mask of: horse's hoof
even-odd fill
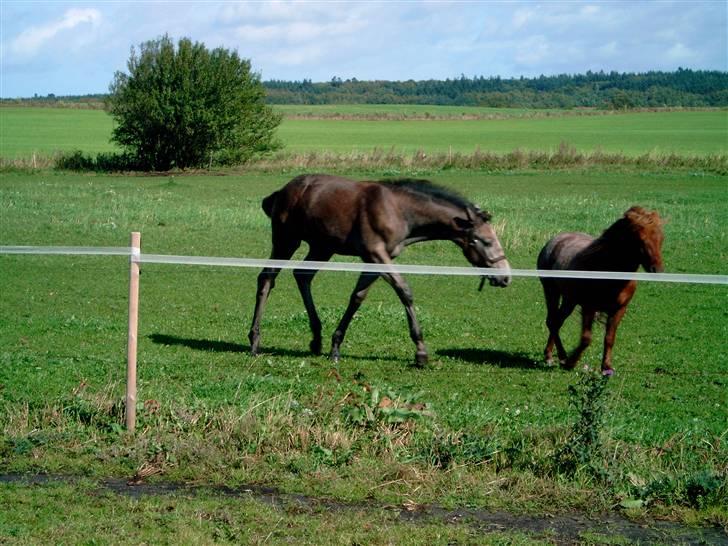
[[[252,356],[256,356],[258,354],[260,341],[259,340],[259,335],[256,335],[252,330],[248,335],[250,346],[250,352]]]
[[[330,351],[329,359],[336,364],[338,364],[340,357],[340,355],[338,349],[336,349],[332,348],[331,353]]]
[[[423,368],[427,365],[428,361],[428,354],[424,352],[417,352],[416,354],[414,366],[418,368]]]
[[[602,376],[609,377],[613,376],[615,373],[614,369],[608,368],[602,370]]]
[[[321,340],[312,340],[310,343],[310,350],[313,354],[317,356],[321,355],[322,349],[321,344]]]

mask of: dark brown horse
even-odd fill
[[[460,246],[469,262],[478,267],[495,268],[494,275],[488,277],[491,285],[506,286],[510,283],[510,268],[490,221],[490,215],[455,193],[424,180],[402,180],[386,182],[358,182],[334,176],[315,174],[298,176],[282,188],[264,199],[262,205],[272,224],[272,259],[289,259],[304,240],[310,249],[304,260],[327,261],[335,254],[358,256],[366,263],[389,264],[409,244],[428,240],[450,240]],[[421,331],[415,315],[411,291],[402,277],[396,272],[378,274],[361,273],[346,310],[332,337],[331,358],[338,360],[340,347],[350,322],[374,281],[381,276],[392,286],[406,309],[411,337],[416,346],[416,364],[424,365],[428,358]],[[313,336],[310,347],[315,354],[321,353],[321,324],[313,302],[310,286],[316,270],[293,270],[307,312]],[[259,274],[256,304],[249,338],[253,355],[258,352],[260,340],[260,322],[265,304],[280,268],[266,268]]]
[[[551,363],[554,343],[562,366],[568,369],[574,368],[591,341],[593,320],[598,312],[606,313],[607,318],[602,365],[602,374],[612,375],[611,355],[617,328],[636,289],[636,280],[590,280],[541,277],[541,281],[546,299],[549,336],[545,351],[546,361]],[[634,206],[597,238],[581,233],[561,233],[550,240],[541,251],[538,257],[538,268],[546,270],[572,270],[634,272],[641,265],[647,272],[663,272],[661,249],[663,239],[662,222],[657,212],[649,212],[640,207]],[[580,344],[568,358],[558,334],[561,326],[577,305],[582,307],[582,331]]]

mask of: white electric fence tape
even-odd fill
[[[0,246],[0,254],[31,254],[78,255],[109,255],[130,256],[131,260],[144,264],[168,264],[260,268],[293,269],[377,273],[388,273],[463,276],[496,276],[566,278],[601,280],[628,280],[683,283],[728,285],[728,275],[668,273],[552,270],[507,269],[401,264],[381,264],[259,259],[192,256],[182,256],[140,253],[138,249],[123,247],[43,247],[21,246]]]

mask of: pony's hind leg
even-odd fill
[[[251,327],[248,336],[251,354],[255,355],[258,354],[260,343],[260,324],[267,299],[270,292],[273,288],[275,284],[275,280],[280,271],[280,268],[266,267],[260,273],[257,280],[257,285],[256,302]],[[289,260],[300,244],[301,240],[292,240],[274,236],[276,232],[274,228],[273,249],[270,258],[280,260]]]
[[[549,334],[546,346],[544,350],[544,357],[547,364],[553,364],[553,348],[558,336],[558,329],[554,332],[551,326],[555,321],[558,314],[560,298],[560,294],[558,290],[552,283],[551,279],[541,279],[543,289],[545,298],[547,311],[546,324],[549,330]]]
[[[310,344],[310,350],[316,355],[321,354],[321,335],[322,325],[316,310],[311,291],[311,284],[314,276],[319,270],[296,269],[293,273],[303,300],[309,318],[309,322],[312,333],[312,340]],[[329,251],[323,251],[311,248],[304,261],[328,261],[333,254]]]
[[[563,345],[559,332],[565,321],[573,311],[576,305],[565,298],[563,298],[560,305],[555,309],[550,309],[546,321],[549,332],[549,337],[545,351],[545,356],[548,362],[551,357],[551,352],[554,345],[556,346],[557,354],[561,365],[568,368],[567,357],[567,353]]]

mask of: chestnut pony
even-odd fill
[[[546,362],[552,362],[552,351],[555,343],[561,366],[568,369],[574,368],[591,341],[593,320],[598,312],[605,313],[607,318],[602,363],[602,374],[612,376],[612,349],[617,328],[636,289],[636,280],[589,280],[562,278],[541,278],[547,309],[546,323],[549,331],[549,336],[545,351]],[[607,229],[597,239],[582,233],[561,233],[550,240],[540,252],[537,263],[540,270],[577,270],[633,272],[641,265],[647,272],[663,272],[661,249],[663,238],[662,222],[657,212],[649,212],[639,206],[632,206],[623,216]],[[582,308],[582,330],[580,344],[568,358],[559,335],[559,330],[578,304]]]
[[[490,215],[454,192],[423,180],[408,179],[384,182],[358,182],[330,175],[313,174],[299,176],[263,200],[262,207],[272,222],[272,246],[271,259],[290,259],[303,240],[308,243],[309,251],[304,260],[327,261],[335,254],[361,257],[364,262],[388,265],[409,244],[429,240],[450,240],[459,246],[470,263],[478,267],[494,268],[494,275],[488,277],[490,284],[505,287],[510,283],[510,268],[490,221]],[[428,358],[421,330],[415,315],[411,291],[403,278],[396,272],[378,274],[361,273],[346,310],[332,337],[331,358],[339,359],[339,349],[351,320],[365,298],[372,283],[380,276],[390,284],[405,307],[411,336],[416,348],[416,365],[424,365]],[[311,294],[311,283],[316,271],[299,269],[293,272],[307,312],[313,336],[310,347],[314,354],[321,353],[321,325]],[[256,303],[249,337],[252,354],[258,353],[260,341],[260,323],[267,298],[280,269],[267,267],[259,274]]]

